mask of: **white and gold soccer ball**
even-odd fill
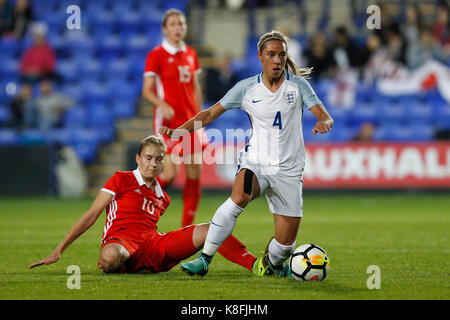
[[[295,280],[304,281],[309,281],[316,280],[320,281],[325,279],[330,270],[330,260],[325,250],[318,246],[313,244],[303,244],[295,249],[291,256],[290,262],[290,266],[293,277]]]

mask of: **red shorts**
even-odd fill
[[[194,246],[192,238],[195,225],[191,225],[186,227],[166,233],[159,233],[155,231],[144,232],[126,229],[122,229],[108,236],[102,243],[102,248],[107,245],[113,243],[121,244],[130,253],[130,257],[125,263],[125,267],[123,271],[129,273],[136,273],[143,269],[153,272],[161,272],[170,270],[180,262],[195,254],[199,250]],[[99,261],[100,270],[102,268]]]
[[[185,135],[178,140],[174,140],[170,138],[165,135],[164,140],[167,146],[167,150],[166,154],[177,153],[180,157],[184,155],[189,155],[201,152],[205,149],[209,141],[204,128],[200,129]]]

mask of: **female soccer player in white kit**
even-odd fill
[[[213,217],[202,252],[198,259],[181,264],[182,269],[191,275],[198,274],[202,276],[208,272],[208,266],[217,250],[223,242],[233,231],[237,218],[251,200],[264,192],[270,209],[274,216],[275,234],[267,246],[265,254],[256,260],[253,267],[254,272],[259,275],[276,274],[284,278],[291,275],[288,264],[284,262],[295,248],[295,242],[302,215],[302,174],[305,163],[305,149],[302,130],[302,115],[304,106],[312,112],[318,120],[312,134],[329,132],[333,124],[333,120],[309,84],[303,77],[311,72],[310,68],[299,69],[289,57],[287,51],[287,37],[276,30],[263,35],[258,41],[258,58],[262,64],[263,70],[261,74],[240,81],[217,103],[208,109],[201,112],[184,124],[176,129],[164,127],[160,128],[160,134],[165,134],[174,139],[194,130],[194,122],[199,120],[204,128],[228,109],[239,108],[248,114],[252,127],[252,133],[248,143],[241,152],[231,196],[219,207]]]

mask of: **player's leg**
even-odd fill
[[[184,184],[182,199],[183,197],[183,205],[182,226],[186,226],[192,224],[196,215],[201,196],[201,186],[200,179],[202,168],[201,164],[193,161],[197,158],[201,157],[201,153],[197,153],[190,156],[190,160],[187,164],[185,162],[186,176],[185,186]]]
[[[182,268],[192,274],[199,274],[203,275],[207,273],[207,266],[211,261],[213,256],[222,244],[231,234],[235,226],[237,218],[251,200],[260,195],[260,188],[258,180],[252,171],[248,169],[242,169],[237,175],[234,182],[231,196],[219,207],[214,215],[209,228],[201,256],[196,260],[182,264]]]
[[[232,235],[225,239],[221,246],[219,247],[218,252],[225,258],[230,261],[240,265],[249,270],[252,271],[252,267],[256,257],[248,251],[245,245]],[[203,246],[210,226],[209,222],[204,224],[200,224],[195,227],[193,234],[193,244],[200,250]]]
[[[289,266],[285,261],[291,254],[295,248],[295,241],[301,218],[299,217],[292,217],[274,214],[275,228],[275,235],[269,242],[262,257],[257,258],[254,264],[253,271],[256,275],[261,276],[271,275],[275,274],[282,277],[291,277],[291,274]]]
[[[271,178],[271,187],[266,190],[266,197],[270,209],[274,217],[275,234],[266,247],[266,251],[263,257],[259,258],[255,264],[258,268],[253,271],[259,275],[264,275],[274,273],[283,277],[289,277],[291,274],[289,266],[284,260],[288,259],[295,247],[295,242],[301,220],[303,203],[302,194],[302,181],[301,177],[286,177],[280,178],[275,176]]]
[[[125,261],[126,261],[130,258],[130,254],[125,248],[125,247],[118,243],[111,243],[106,245],[101,249],[99,261],[99,265],[102,270],[106,273],[116,273],[121,271],[124,266]]]

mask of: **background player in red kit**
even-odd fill
[[[209,226],[209,224],[192,225],[166,233],[157,232],[157,222],[170,203],[170,198],[161,188],[156,179],[163,166],[166,147],[163,141],[155,136],[151,136],[141,141],[136,159],[139,168],[133,171],[118,171],[107,181],[93,202],[91,206],[74,225],[60,244],[49,256],[29,266],[31,268],[44,264],[49,264],[57,262],[66,248],[89,228],[93,225],[105,208],[108,210],[102,240],[102,247],[98,263],[99,267],[106,273],[125,272],[133,273],[138,272],[157,272],[168,271],[181,261],[193,255],[203,246]],[[225,258],[242,266],[251,271],[255,257],[247,251],[244,245],[231,235],[223,244],[219,251]]]
[[[185,15],[180,10],[171,9],[166,12],[162,24],[162,30],[165,36],[163,43],[148,53],[145,68],[142,95],[155,106],[154,119],[154,126],[155,134],[159,135],[160,126],[178,127],[202,110],[202,95],[197,74],[201,71],[195,50],[185,44],[184,40],[187,30]],[[183,155],[186,172],[186,180],[183,192],[183,209],[182,226],[187,226],[193,222],[201,196],[200,176],[201,172],[201,153],[208,141],[203,129],[198,132],[185,136],[178,142],[164,136],[168,149],[163,171],[158,179],[163,189],[174,180],[179,170],[178,161],[173,161],[171,155]]]

